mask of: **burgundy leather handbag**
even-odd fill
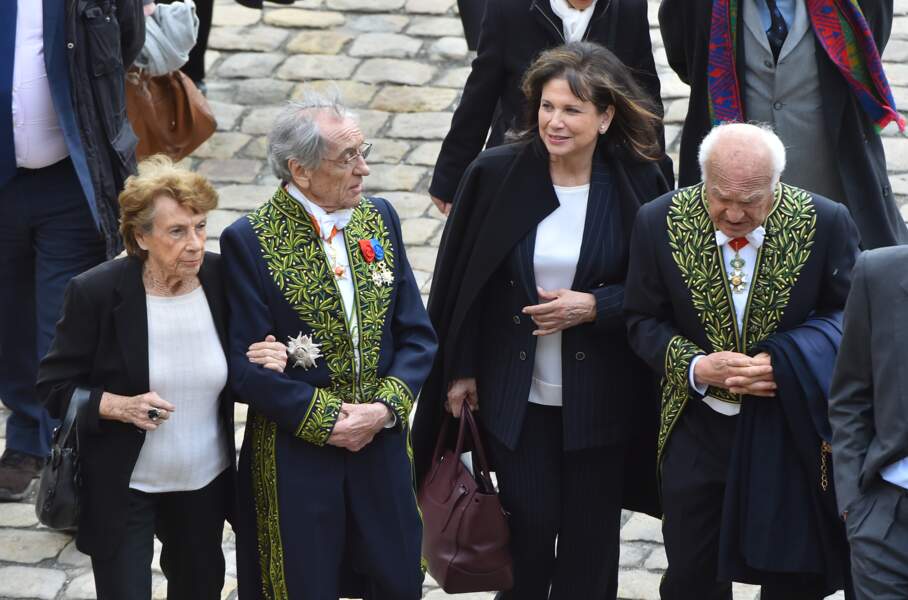
[[[432,464],[419,490],[418,500],[423,516],[423,536],[422,553],[428,563],[428,571],[446,593],[459,593],[509,590],[513,585],[512,562],[510,553],[507,514],[502,507],[490,477],[488,464],[474,417],[464,402],[455,449],[444,448],[452,416],[446,416],[434,452]],[[460,460],[461,453],[470,446],[473,450],[474,475]],[[464,445],[469,434],[471,443]]]

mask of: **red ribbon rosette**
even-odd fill
[[[359,247],[364,258],[367,263],[372,263],[375,259],[375,252],[371,244],[371,241],[367,239],[362,239],[358,241]]]

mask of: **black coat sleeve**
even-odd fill
[[[672,307],[669,293],[654,252],[654,241],[648,217],[649,207],[644,206],[638,214],[631,240],[629,268],[625,291],[624,310],[629,342],[632,348],[656,373],[664,374],[666,366],[666,354],[673,339],[680,336],[680,332],[672,321]],[[693,342],[683,339],[684,345],[693,349]],[[699,348],[693,354],[704,353]]]
[[[460,181],[468,165],[475,159],[482,149],[489,131],[497,104],[504,91],[506,80],[504,65],[505,40],[503,34],[502,19],[498,2],[488,2],[480,36],[477,56],[472,63],[472,70],[466,82],[458,108],[454,112],[450,129],[443,142],[436,164],[430,189],[430,194],[447,202],[453,202]]]
[[[660,30],[669,65],[682,81],[690,85],[691,74],[689,72],[691,46],[695,32],[690,29],[693,25],[689,19],[690,13],[696,10],[691,5],[696,3],[689,0],[661,0],[658,16]]]
[[[62,308],[62,317],[57,324],[55,335],[48,353],[40,363],[37,380],[37,395],[52,417],[60,419],[65,415],[73,392],[78,388],[89,389],[91,398],[79,417],[84,431],[99,432],[99,406],[103,388],[90,386],[95,355],[99,341],[99,320],[95,303],[88,298],[78,279],[73,279],[66,288]]]
[[[144,45],[145,39],[145,19],[142,0],[117,0],[117,12],[121,38],[121,53],[124,69],[128,69],[133,63]]]

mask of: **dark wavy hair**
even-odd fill
[[[564,78],[575,96],[582,101],[590,101],[601,114],[610,106],[615,106],[615,115],[608,130],[599,137],[611,152],[625,153],[641,161],[656,161],[663,155],[658,133],[661,119],[652,103],[632,75],[630,70],[607,48],[593,42],[573,42],[542,52],[527,70],[522,81],[522,91],[527,101],[524,129],[511,136],[516,141],[530,141],[538,138],[538,115],[543,87],[551,80]]]

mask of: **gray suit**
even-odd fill
[[[908,492],[879,478],[881,469],[908,456],[908,273],[908,247],[900,246],[864,252],[854,268],[851,292],[845,309],[844,334],[831,386],[829,416],[833,431],[833,451],[835,479],[839,510],[847,513],[846,527],[852,550],[852,568],[857,598],[880,600],[908,598]]]

